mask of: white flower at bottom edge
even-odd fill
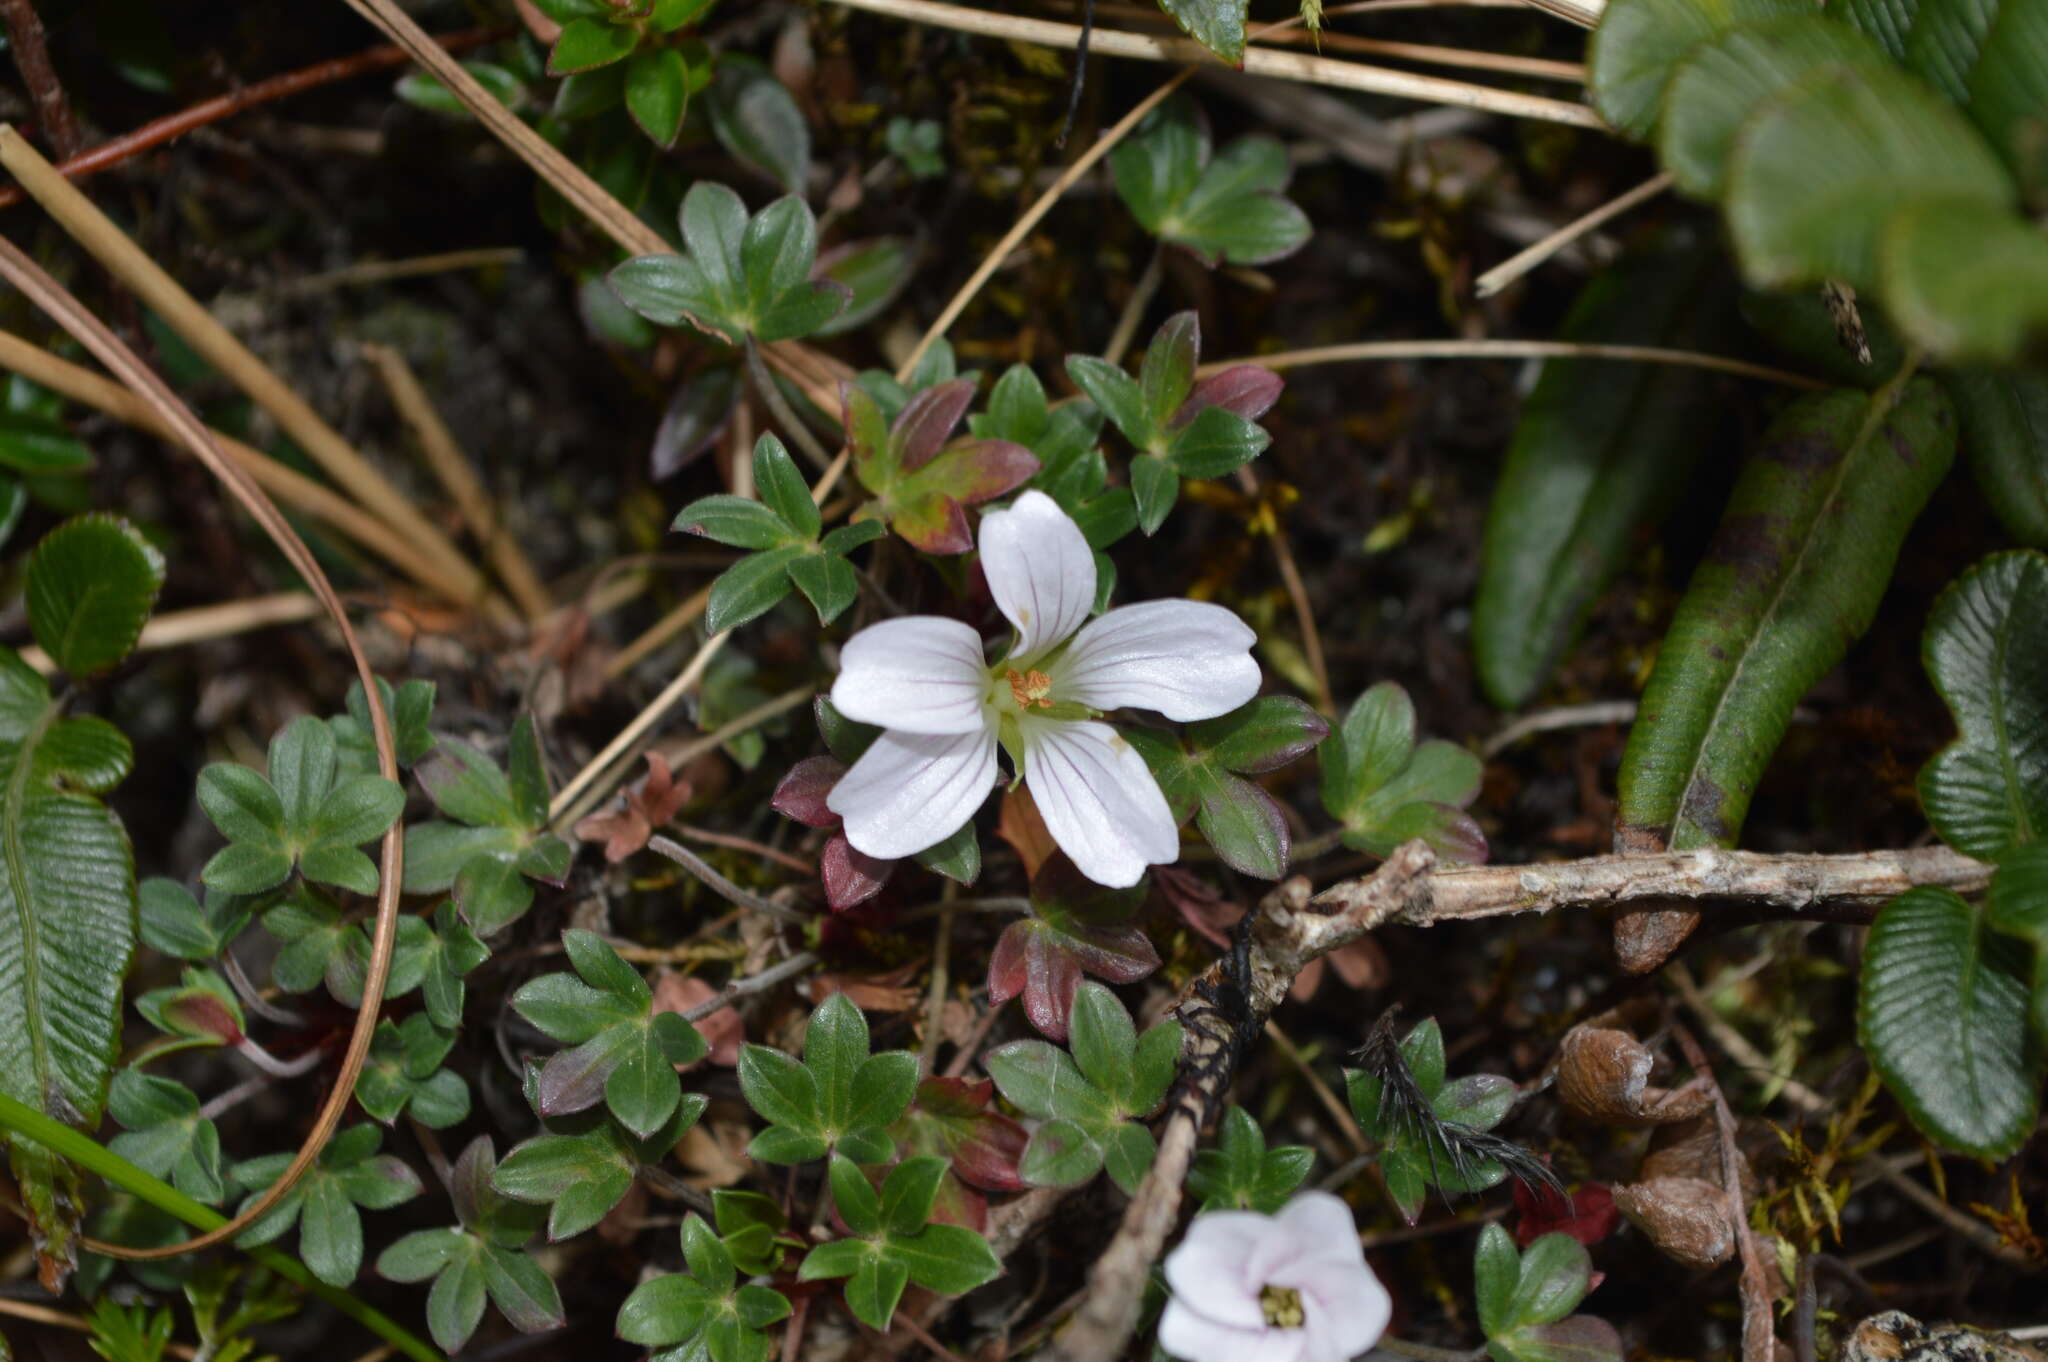
[[[1001,663],[988,666],[979,634],[963,622],[928,616],[899,618],[863,629],[847,642],[830,700],[844,716],[885,729],[826,799],[855,849],[882,859],[911,855],[943,840],[969,820],[996,781],[998,745],[1010,751],[1052,837],[1085,876],[1112,888],[1136,884],[1148,865],[1177,859],[1178,827],[1142,756],[1097,716],[1123,706],[1153,710],[1178,723],[1216,717],[1249,702],[1260,684],[1252,630],[1223,606],[1184,600],[1157,601],[1117,608],[1086,624],[1096,593],[1095,560],[1077,524],[1044,493],[1031,491],[981,520],[979,548],[990,593],[1017,636]]]
[[[1158,1341],[1167,1352],[1188,1362],[1349,1362],[1379,1341],[1391,1316],[1391,1298],[1365,1262],[1349,1207],[1332,1194],[1312,1191],[1298,1194],[1274,1217],[1247,1211],[1219,1211],[1198,1215],[1163,1267],[1172,1295],[1158,1326]]]

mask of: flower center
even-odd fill
[[[1260,1303],[1267,1324],[1276,1328],[1295,1329],[1304,1327],[1305,1319],[1300,1292],[1296,1289],[1267,1285],[1261,1290]]]
[[[1029,710],[1034,704],[1044,710],[1052,710],[1054,703],[1051,698],[1052,680],[1045,672],[1034,670],[1021,674],[1013,669],[1006,674],[1014,702],[1020,710]]]

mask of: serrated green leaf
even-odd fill
[[[565,23],[551,50],[547,65],[548,75],[564,76],[593,70],[624,59],[634,50],[639,35],[631,26],[612,23],[608,18],[580,17]]]
[[[1969,855],[1996,860],[2012,847],[2048,836],[2048,639],[2037,625],[2048,606],[2048,556],[2024,550],[1991,555],[1958,578],[1935,603],[1923,642],[1923,659],[1932,681],[1956,720],[1960,736],[1925,765],[1919,776],[1920,797],[1930,821],[1949,844]]]
[[[164,582],[164,557],[126,521],[110,515],[92,514],[70,519],[42,539],[28,561],[26,599],[30,627],[38,643],[58,667],[73,677],[88,677],[107,670],[125,659],[133,648]]]
[[[2006,529],[2021,545],[2048,550],[2048,376],[2028,370],[2002,371],[1957,368],[1943,375],[1957,412],[1962,444],[1978,486]]]
[[[1767,287],[1838,279],[1865,288],[1878,283],[1878,238],[1893,214],[1911,202],[1940,198],[1968,208],[1968,220],[1986,227],[2011,213],[2015,193],[2010,177],[1963,115],[1895,67],[1831,68],[1766,103],[1746,122],[1728,164],[1726,213],[1730,231],[1747,279]]]
[[[136,891],[131,847],[121,825],[98,800],[127,774],[132,756],[126,739],[103,719],[60,717],[44,681],[11,650],[0,650],[0,836],[10,849],[0,876],[0,1033],[12,1039],[0,1048],[0,1091],[54,1118],[90,1129],[98,1122],[119,1038],[122,985],[136,935]],[[11,1161],[20,1196],[31,1217],[39,1254],[59,1266],[73,1262],[75,1218],[82,1203],[77,1172],[33,1143],[10,1139]]]
[[[1906,530],[1953,457],[1953,417],[1942,394],[1929,380],[1914,380],[1888,412],[1883,398],[1841,391],[1799,399],[1776,420],[1737,481],[1715,541],[1695,575],[1665,640],[1624,755],[1619,780],[1621,829],[1642,829],[1674,850],[1733,845],[1757,783],[1799,699],[1837,660],[1872,619]]]
[[[1935,355],[1992,363],[2011,361],[2048,326],[2048,241],[2034,224],[2011,213],[1988,213],[1974,200],[1921,199],[1894,212],[1878,241],[1882,293],[1901,332]],[[1968,251],[1955,248],[1960,240],[1970,242]]]
[[[1646,140],[1655,126],[1667,87],[1680,63],[1702,44],[1740,25],[1805,11],[1801,0],[1616,0],[1605,8],[1588,47],[1588,89],[1595,107],[1612,127],[1637,140]]]
[[[1245,24],[1249,0],[1160,0],[1161,7],[1187,34],[1223,60],[1234,65],[1241,61],[1245,43]]]
[[[1983,1158],[2002,1159],[2018,1149],[2030,1132],[2038,1111],[2043,1051],[2028,1037],[2029,971],[2025,948],[2012,938],[1986,931],[1985,912],[1946,888],[1921,887],[1893,899],[1879,914],[1865,946],[1858,1010],[1859,1040],[1886,1084],[1923,1132],[1945,1145]]]

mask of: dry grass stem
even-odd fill
[[[1503,339],[1409,340],[1352,343],[1217,361],[1200,366],[1197,376],[1207,376],[1239,363],[1252,363],[1275,370],[1338,362],[1438,359],[1586,358],[1663,364],[1709,369],[1812,391],[1824,389],[1827,385],[1797,373],[1719,356],[1662,347]]]
[[[1662,193],[1673,184],[1671,172],[1662,172],[1558,229],[1480,276],[1475,282],[1474,291],[1479,298],[1489,297],[1536,268],[1575,241],[1623,213]]]
[[[411,542],[459,588],[462,601],[480,600],[485,587],[483,577],[427,518],[360,453],[101,212],[10,127],[0,126],[0,162],[67,232],[158,315],[181,338],[260,406],[343,488],[362,505]]]
[[[323,612],[318,599],[304,592],[287,592],[154,615],[142,627],[135,646],[135,651],[159,651],[316,618]],[[19,649],[19,656],[40,674],[51,675],[55,665],[40,647],[32,645]]]
[[[521,247],[490,247],[468,249],[386,261],[368,261],[290,280],[275,290],[281,296],[302,297],[349,287],[364,286],[467,270],[519,264],[526,259],[526,252]]]
[[[396,409],[415,436],[434,475],[455,502],[477,543],[483,547],[499,578],[529,622],[539,620],[552,610],[552,602],[516,536],[506,532],[499,522],[496,506],[405,358],[398,351],[382,345],[365,345],[362,351],[376,369]]]
[[[608,680],[623,675],[646,657],[673,639],[701,618],[707,606],[710,588],[706,586],[696,591],[608,660],[605,667],[605,674]]]
[[[1247,48],[1242,69],[1249,73],[1426,102],[1479,109],[1488,112],[1599,129],[1606,127],[1595,112],[1584,105],[1301,53]],[[1081,29],[1076,25],[1009,15],[930,0],[836,0],[839,4],[933,26],[1070,51],[1079,45]],[[1217,59],[1193,40],[1096,28],[1088,41],[1092,53],[1171,63],[1213,64]]]
[[[406,574],[421,586],[455,604],[465,601],[462,583],[451,578],[442,565],[423,554],[411,542],[353,502],[252,447],[214,430],[208,432],[216,444],[272,498],[329,526]],[[68,362],[17,336],[0,330],[0,367],[174,444],[180,439],[172,423],[152,404],[123,386]]]
[[[257,522],[311,589],[341,636],[365,690],[379,774],[395,782],[399,775],[392,724],[375,684],[375,677],[344,606],[313,553],[263,491],[224,451],[209,431],[156,374],[82,304],[9,241],[0,238],[0,273],[155,409],[166,424]],[[83,1246],[116,1258],[158,1260],[175,1257],[231,1240],[278,1204],[317,1158],[341,1120],[370,1049],[393,956],[399,913],[403,863],[403,824],[396,821],[380,840],[378,893],[370,949],[363,976],[363,996],[332,1085],[294,1157],[275,1182],[219,1227],[183,1241],[144,1248],[80,1239]],[[10,129],[0,125],[0,141],[18,151],[26,146]]]

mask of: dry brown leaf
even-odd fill
[[[1612,1189],[1616,1205],[1626,1219],[1646,1235],[1661,1252],[1690,1267],[1709,1268],[1730,1260],[1737,1248],[1727,1196],[1718,1184],[1691,1177],[1669,1177]]]
[[[1027,789],[1021,786],[1004,792],[996,831],[1017,853],[1023,863],[1027,878],[1034,878],[1045,861],[1053,855],[1057,847],[1036,808]]]
[[[677,1158],[686,1170],[684,1182],[703,1190],[735,1186],[751,1174],[754,1165],[745,1152],[753,1134],[745,1124],[721,1121],[699,1123],[685,1133],[677,1148]]]
[[[708,1054],[697,1063],[707,1062],[724,1067],[736,1067],[740,1047],[745,1041],[744,1023],[737,1011],[730,1006],[716,1010],[692,1023],[708,1044]],[[699,977],[666,971],[657,980],[653,990],[653,1012],[684,1013],[709,1001],[719,992]],[[695,1065],[678,1065],[678,1071],[686,1071]]]

